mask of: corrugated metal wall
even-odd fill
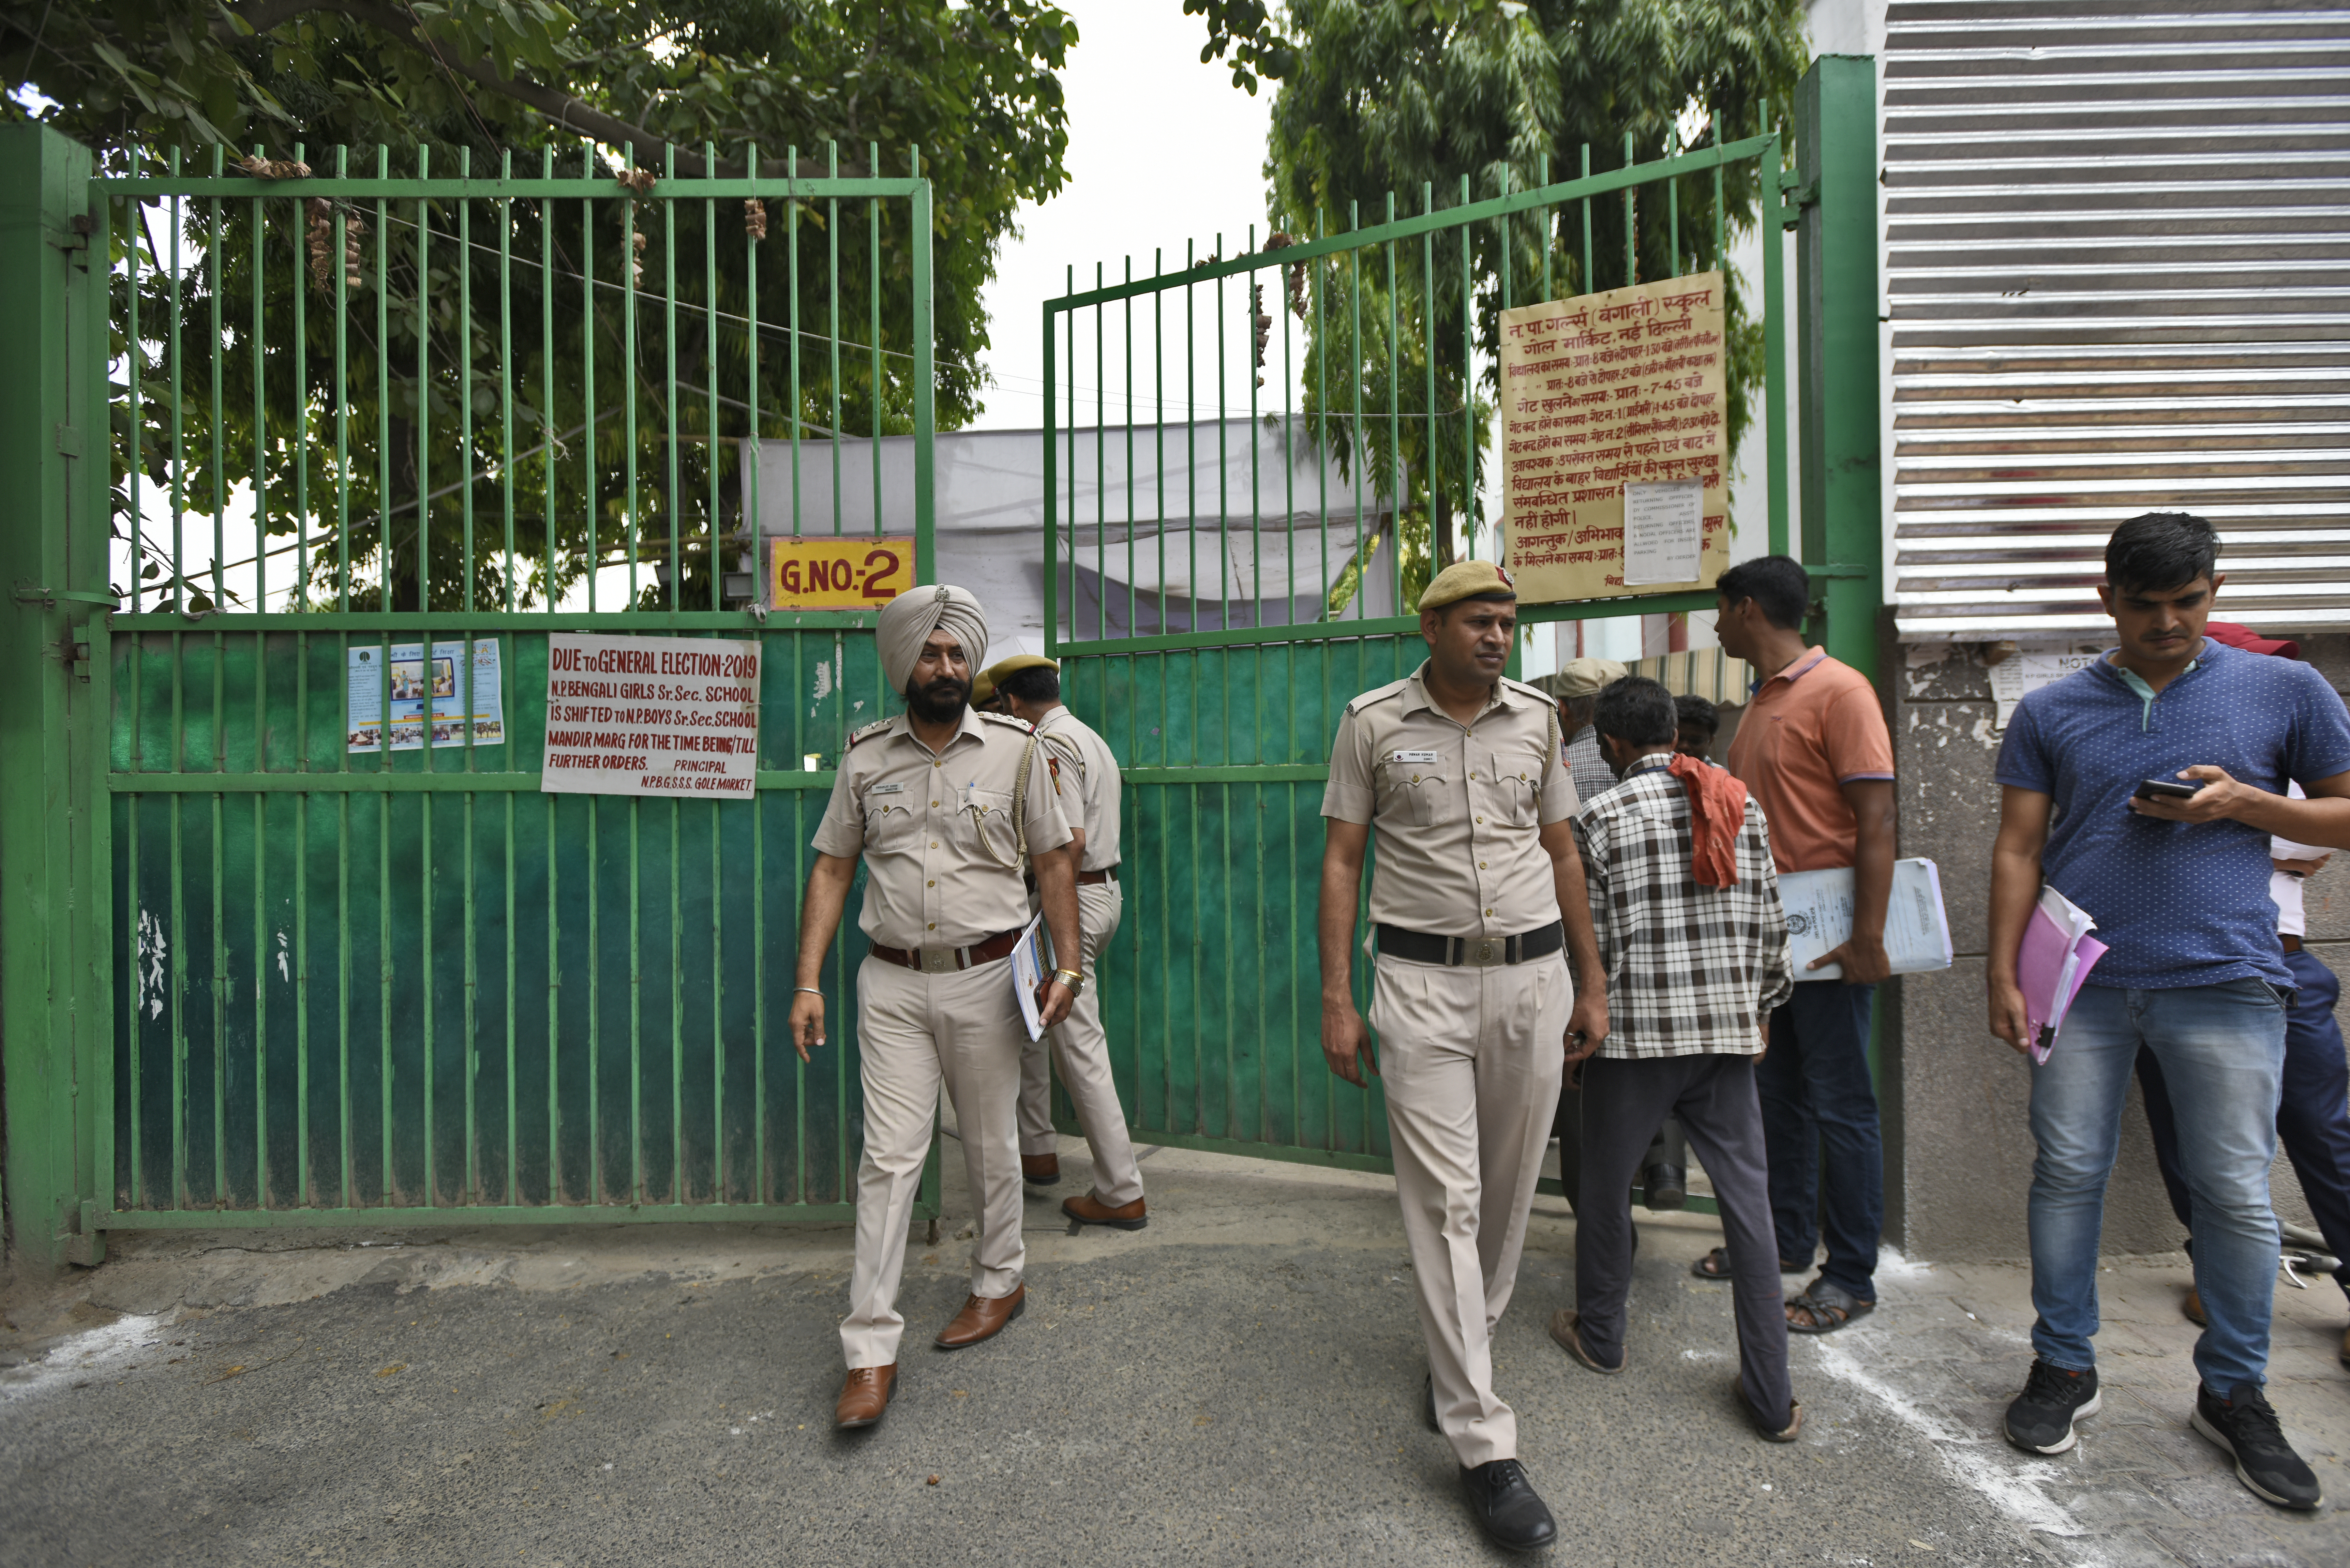
[[[1898,0],[1888,8],[1884,126],[1895,418],[1896,599],[1899,637],[1915,641],[2059,636],[2106,625],[2095,596],[2105,538],[2117,521],[2145,510],[2186,509],[2208,516],[2222,530],[2229,610],[2263,628],[2350,628],[2350,10],[2231,4],[2223,8],[2047,0]]]

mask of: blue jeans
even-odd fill
[[[2324,962],[2305,950],[2287,952],[2284,960],[2299,984],[2288,1007],[2277,1133],[2320,1231],[2334,1256],[2350,1261],[2350,1059],[2334,1012],[2342,982]],[[2178,1158],[2174,1116],[2159,1066],[2149,1053],[2141,1049],[2136,1063],[2159,1168],[2174,1212],[2182,1227],[2192,1227],[2191,1197]],[[2350,1294],[2350,1265],[2336,1275],[2337,1284]]]
[[[2029,1206],[2036,1355],[2061,1369],[2091,1368],[2098,1318],[2095,1284],[2103,1207],[2134,1060],[2141,1045],[2153,1053],[2177,1108],[2178,1153],[2191,1195],[2194,1279],[2209,1321],[2193,1356],[2205,1386],[2225,1397],[2242,1383],[2263,1383],[2279,1241],[2267,1187],[2282,1078],[2286,1008],[2277,992],[2262,981],[2243,979],[2209,986],[2147,991],[2085,986],[2072,1007],[2047,1064],[2033,1067],[2030,1125],[2038,1147]]]
[[[1825,1239],[1827,1254],[1820,1277],[1863,1301],[1875,1301],[1873,1276],[1883,1220],[1883,1158],[1878,1110],[1866,1059],[1874,988],[1830,981],[1797,982],[1789,1001],[1771,1014],[1769,1050],[1756,1065],[1755,1077],[1765,1137],[1775,1241],[1781,1258],[1808,1265],[1817,1243]]]

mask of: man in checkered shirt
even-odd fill
[[[1754,1062],[1767,1042],[1768,1013],[1793,992],[1792,960],[1763,814],[1734,775],[1677,753],[1678,722],[1673,696],[1655,680],[1630,677],[1599,692],[1594,719],[1604,757],[1620,783],[1581,805],[1574,820],[1610,1007],[1609,1034],[1581,1069],[1584,1116],[1576,1241],[1576,1306],[1554,1314],[1551,1335],[1590,1370],[1613,1375],[1626,1365],[1625,1328],[1632,1241],[1628,1193],[1653,1129],[1666,1115],[1677,1117],[1712,1183],[1724,1227],[1741,1354],[1740,1397],[1758,1432],[1770,1441],[1794,1441],[1802,1422],[1792,1391]]]

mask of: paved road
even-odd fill
[[[961,1301],[964,1243],[911,1250],[904,1303],[913,1326],[892,1413],[869,1435],[830,1432],[847,1235],[684,1228],[660,1232],[451,1233],[403,1247],[359,1246],[370,1236],[151,1238],[62,1291],[11,1298],[19,1354],[47,1353],[0,1376],[0,1564],[121,1563],[1454,1563],[1491,1560],[1454,1497],[1451,1455],[1417,1418],[1422,1361],[1391,1191],[1374,1179],[1305,1174],[1167,1151],[1146,1168],[1159,1220],[1139,1235],[1063,1234],[1048,1197],[1032,1199],[1031,1310],[996,1342],[950,1356],[925,1344]],[[1734,1407],[1728,1293],[1685,1273],[1714,1233],[1694,1218],[1648,1224],[1636,1285],[1631,1372],[1606,1380],[1575,1367],[1541,1330],[1571,1271],[1572,1220],[1545,1202],[1496,1353],[1503,1386],[1520,1408],[1524,1456],[1580,1563],[2325,1563],[2350,1561],[2350,1513],[2291,1520],[2246,1497],[2158,1403],[2184,1362],[2159,1323],[2118,1331],[2158,1404],[2121,1397],[2077,1459],[2029,1462],[1989,1438],[1986,1424],[2029,1358],[2015,1342],[2016,1271],[1898,1271],[1876,1320],[1798,1351],[1797,1386],[1811,1417],[1800,1445],[1760,1444]],[[2310,1304],[2291,1394],[2317,1412],[2321,1441],[2350,1440],[2350,1379],[2309,1351],[2340,1299]],[[2173,1287],[2149,1273],[2141,1294],[2156,1314]],[[2350,1479],[2329,1454],[2319,1465],[2339,1499]]]

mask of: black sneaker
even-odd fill
[[[1461,1473],[1472,1512],[1489,1540],[1503,1549],[1523,1552],[1544,1549],[1555,1543],[1558,1531],[1550,1511],[1534,1490],[1520,1462],[1513,1458],[1492,1460],[1477,1467],[1462,1467]]]
[[[2282,1436],[2278,1417],[2257,1385],[2244,1382],[2224,1400],[2199,1385],[2191,1427],[2233,1456],[2239,1479],[2261,1499],[2281,1507],[2315,1511],[2324,1503],[2319,1481]]]
[[[2102,1407],[2095,1369],[2070,1373],[2036,1358],[2023,1391],[2008,1407],[2003,1427],[2010,1442],[2029,1451],[2053,1455],[2069,1450],[2075,1444],[2074,1421],[2095,1415]]]

